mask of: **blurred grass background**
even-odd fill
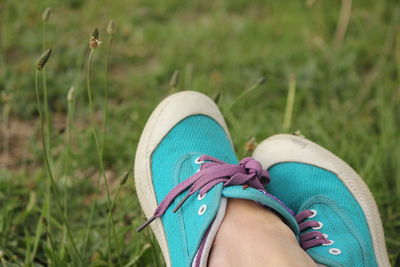
[[[84,244],[86,227],[91,205],[96,198],[98,203],[87,248],[83,253],[85,261],[90,260],[90,266],[149,266],[162,265],[162,258],[150,233],[137,234],[134,229],[144,221],[136,196],[132,177],[121,188],[119,176],[131,168],[137,141],[144,125],[153,108],[172,91],[168,83],[174,71],[179,69],[180,79],[177,90],[197,90],[214,97],[219,91],[221,98],[219,104],[227,118],[239,158],[248,154],[248,141],[252,139],[259,142],[273,134],[300,130],[302,134],[331,150],[353,166],[364,178],[376,198],[384,224],[386,239],[392,264],[399,264],[400,233],[400,4],[397,0],[329,1],[314,0],[294,1],[233,0],[209,1],[148,0],[142,1],[68,0],[64,1],[46,0],[1,0],[0,5],[0,90],[1,94],[0,171],[0,263],[6,266],[82,265],[63,231],[61,216],[54,200],[51,204],[51,216],[46,218],[48,227],[42,225],[41,214],[46,196],[47,173],[43,163],[34,82],[35,61],[42,52],[43,10],[52,7],[52,15],[45,25],[45,47],[54,49],[46,69],[51,117],[51,153],[54,163],[56,183],[68,205],[67,213],[76,244],[82,251]],[[86,62],[89,52],[88,41],[94,27],[98,27],[103,45],[96,50],[92,64],[91,78],[98,126],[103,124],[102,106],[104,100],[107,39],[106,26],[110,19],[114,19],[117,29],[110,52],[109,71],[108,129],[105,136],[104,161],[112,197],[121,189],[113,211],[120,251],[109,250],[107,239],[107,205],[104,184],[100,184],[100,193],[96,193],[96,181],[99,174],[94,140],[91,135],[85,83]],[[71,171],[65,173],[67,94],[71,87],[75,87],[72,139]],[[296,89],[292,123],[289,129],[282,129],[290,77],[295,77]],[[265,83],[236,103],[231,110],[227,109],[244,90],[256,82],[261,77],[265,77]],[[39,243],[36,254],[32,254],[36,239]]]

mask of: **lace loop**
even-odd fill
[[[243,159],[237,164],[229,164],[210,156],[204,155],[199,157],[196,161],[203,162],[198,172],[173,188],[158,206],[152,216],[142,225],[136,231],[140,231],[157,218],[162,216],[175,199],[183,192],[189,188],[188,192],[186,195],[173,210],[174,214],[182,206],[189,197],[198,191],[202,195],[203,195],[213,188],[216,184],[223,183],[224,187],[236,185],[247,185],[259,190],[264,190],[264,186],[270,182],[268,171],[262,169],[262,165],[254,159],[249,157]]]
[[[307,249],[318,246],[323,245],[327,245],[332,243],[331,240],[327,239],[325,235],[319,231],[309,231],[311,232],[304,233],[300,235],[300,244],[303,249]],[[307,229],[321,227],[321,223],[313,220],[309,220],[305,221],[306,219],[314,217],[316,211],[310,210],[304,210],[295,216],[297,221],[299,225],[300,232],[301,232]]]

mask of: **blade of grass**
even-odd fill
[[[172,75],[169,83],[171,93],[178,91],[179,77],[179,70],[175,70]]]
[[[48,224],[49,225],[45,217],[42,217],[42,222],[46,230],[47,235],[49,240],[51,249],[51,253],[53,261],[52,264],[54,264],[54,266],[60,266],[59,264],[59,260],[58,260],[53,239],[50,232],[48,228]]]
[[[150,240],[151,245],[151,249],[153,261],[153,264],[157,267],[161,266],[159,260],[157,256],[156,249],[157,246],[155,241],[154,240],[152,232],[150,232],[149,228],[146,228],[146,231],[145,231],[149,240]]]
[[[184,90],[191,90],[192,85],[193,73],[193,64],[189,63],[185,66],[184,81]]]
[[[252,92],[261,85],[265,82],[265,78],[264,77],[260,77],[257,81],[245,90],[235,99],[234,100],[231,104],[227,109],[227,111],[231,111],[232,108],[242,99],[247,95]]]
[[[341,7],[335,33],[333,40],[333,47],[338,49],[341,45],[345,36],[347,30],[351,15],[352,5],[352,0],[342,0],[341,3]]]
[[[288,91],[286,107],[284,117],[282,129],[284,132],[288,132],[290,128],[292,120],[293,110],[295,97],[296,85],[296,79],[294,75],[291,75],[289,80],[289,84]]]

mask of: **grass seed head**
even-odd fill
[[[99,39],[99,32],[98,28],[95,28],[90,38],[89,43],[89,47],[92,49],[94,49],[101,45],[102,43]]]
[[[213,100],[217,105],[219,102],[221,97],[221,93],[219,90],[213,98]]]
[[[107,34],[112,35],[116,32],[116,28],[115,24],[113,20],[110,20],[107,26]]]
[[[257,146],[256,138],[254,137],[251,138],[246,142],[245,147],[245,152],[248,154],[252,153],[255,149]]]
[[[42,20],[45,22],[47,22],[49,19],[51,15],[52,10],[53,9],[49,7],[45,9],[42,15]]]
[[[69,102],[69,103],[73,101],[75,94],[75,87],[71,87],[68,92],[67,97],[67,102]]]
[[[44,67],[49,59],[51,55],[52,49],[49,49],[45,51],[36,62],[36,64],[37,70],[41,71]]]
[[[127,180],[129,177],[130,172],[128,171],[126,171],[122,176],[121,180],[120,185],[124,185],[127,181]]]
[[[99,39],[99,31],[97,27],[96,27],[93,31],[91,36],[95,38],[95,39]]]

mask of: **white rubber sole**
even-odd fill
[[[229,133],[221,112],[215,103],[207,96],[198,92],[190,91],[184,91],[172,95],[163,100],[152,113],[145,126],[139,141],[136,153],[134,167],[135,184],[138,197],[146,218],[151,217],[157,207],[156,196],[154,190],[151,169],[151,157],[153,152],[162,140],[174,126],[182,120],[193,115],[204,115],[212,118],[223,127],[229,139],[230,139]],[[171,265],[168,246],[164,229],[161,220],[157,219],[150,225],[156,237],[168,267]]]
[[[383,267],[390,266],[389,260],[387,252],[382,224],[377,206],[372,194],[367,186],[360,176],[346,163],[338,157],[329,151],[305,138],[286,134],[280,134],[271,137],[263,141],[256,149],[253,154],[254,158],[261,162],[264,168],[268,169],[275,164],[283,162],[297,162],[310,164],[330,171],[336,174],[339,178],[346,186],[356,199],[360,205],[366,217],[371,234],[373,243],[373,247],[375,252],[378,265]]]

